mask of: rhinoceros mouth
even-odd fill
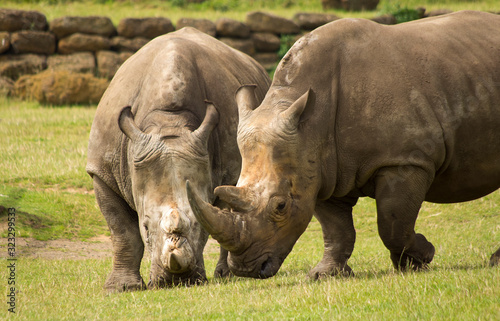
[[[191,246],[186,237],[182,236],[178,234],[169,234],[166,238],[162,248],[160,258],[163,269],[171,273],[176,273],[178,274],[186,272],[193,269],[196,264],[195,254]]]
[[[239,259],[235,260],[230,258],[228,262],[231,272],[237,276],[264,279],[274,276],[278,271],[283,261],[281,258],[272,256],[270,253],[266,253],[253,260],[249,261],[240,261]]]
[[[263,279],[269,278],[275,275],[278,271],[283,261],[281,260],[282,259],[269,257],[269,258],[262,263],[259,274],[259,277]]]

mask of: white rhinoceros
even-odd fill
[[[96,198],[112,234],[113,252],[113,269],[104,286],[112,291],[143,289],[145,285],[139,271],[145,243],[150,251],[151,263],[150,286],[167,286],[181,283],[194,284],[206,280],[203,252],[209,234],[197,222],[190,208],[185,190],[185,181],[189,179],[205,201],[212,202],[214,188],[222,184],[236,184],[241,165],[241,159],[236,142],[238,114],[234,93],[243,83],[257,84],[259,101],[263,98],[270,84],[269,77],[263,68],[252,58],[193,28],[184,29],[155,38],[133,55],[119,68],[98,106],[89,139],[87,171],[93,179]],[[221,257],[218,273],[224,274],[225,257]]]
[[[376,198],[379,236],[389,250],[394,267],[419,269],[433,260],[435,248],[423,235],[415,233],[414,227],[422,202],[452,203],[472,200],[497,190],[500,182],[500,15],[467,11],[393,26],[380,25],[363,19],[342,19],[320,27],[298,41],[280,62],[271,86],[259,108],[251,87],[242,87],[237,94],[239,113],[238,143],[242,157],[242,171],[236,187],[217,187],[215,195],[230,206],[231,210],[221,210],[205,202],[187,185],[189,200],[199,222],[229,251],[228,266],[235,275],[263,278],[274,276],[315,213],[322,227],[325,247],[323,260],[309,272],[311,278],[340,273],[351,274],[351,269],[347,264],[356,242],[351,210],[361,196]],[[491,263],[498,264],[500,249],[492,256]]]

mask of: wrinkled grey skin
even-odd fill
[[[399,269],[421,269],[433,260],[435,247],[413,229],[423,200],[444,203],[469,201],[495,191],[500,184],[500,16],[474,12],[461,12],[394,26],[385,26],[361,19],[343,19],[321,27],[298,41],[281,61],[270,89],[262,103],[252,102],[252,87],[242,87],[237,94],[240,118],[238,133],[238,144],[243,158],[242,171],[236,187],[222,186],[215,189],[215,195],[230,205],[230,210],[221,210],[206,203],[188,186],[188,197],[199,222],[229,251],[228,266],[235,275],[266,279],[275,274],[314,214],[322,226],[325,247],[323,259],[308,273],[312,279],[339,274],[349,275],[353,272],[347,264],[355,243],[352,209],[360,196],[376,198],[379,235],[390,253],[394,266]],[[491,265],[498,264],[500,254],[499,250],[491,258]]]
[[[111,82],[98,107],[90,135],[87,171],[93,178],[96,198],[112,234],[114,258],[112,271],[104,286],[111,291],[143,289],[145,285],[139,271],[145,244],[150,251],[151,261],[150,287],[160,287],[178,284],[195,284],[205,281],[206,277],[202,253],[209,234],[198,224],[190,208],[185,192],[185,182],[189,179],[204,201],[213,202],[213,188],[222,184],[236,184],[241,165],[241,159],[236,142],[238,116],[234,93],[243,83],[257,84],[257,96],[262,100],[270,84],[269,77],[263,68],[250,57],[193,28],[185,28],[152,40],[122,65]],[[228,271],[223,254],[215,274],[226,275]]]

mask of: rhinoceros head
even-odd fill
[[[221,186],[215,189],[215,195],[221,208],[209,204],[200,198],[189,182],[186,187],[191,206],[197,219],[222,246],[229,251],[228,266],[235,275],[259,278],[271,277],[278,271],[282,263],[293,247],[296,241],[306,228],[314,212],[319,172],[316,165],[310,162],[307,154],[304,150],[304,139],[300,133],[299,125],[302,113],[311,100],[312,93],[310,90],[294,102],[279,106],[266,106],[266,101],[259,107],[254,110],[257,104],[252,86],[244,86],[238,90],[236,95],[239,111],[238,145],[242,156],[242,170],[236,187],[232,186]]]
[[[132,193],[139,220],[139,224],[142,238],[151,255],[151,272],[149,286],[158,287],[182,283],[190,284],[202,282],[206,279],[202,252],[207,241],[208,234],[198,223],[190,207],[184,186],[186,180],[191,180],[204,201],[211,201],[213,188],[211,167],[207,146],[210,134],[218,122],[218,112],[212,104],[208,104],[205,119],[197,129],[191,128],[183,121],[179,124],[170,124],[163,129],[161,123],[161,115],[157,115],[158,119],[154,120],[155,126],[143,131],[135,123],[130,107],[124,108],[120,114],[119,125],[123,133],[130,139],[129,148],[129,162],[131,174]]]

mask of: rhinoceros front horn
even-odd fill
[[[244,245],[243,239],[246,234],[245,225],[239,216],[224,210],[215,207],[201,199],[194,191],[189,181],[186,181],[186,190],[189,202],[194,214],[198,221],[213,238],[217,240],[222,247],[231,252],[236,252]]]

